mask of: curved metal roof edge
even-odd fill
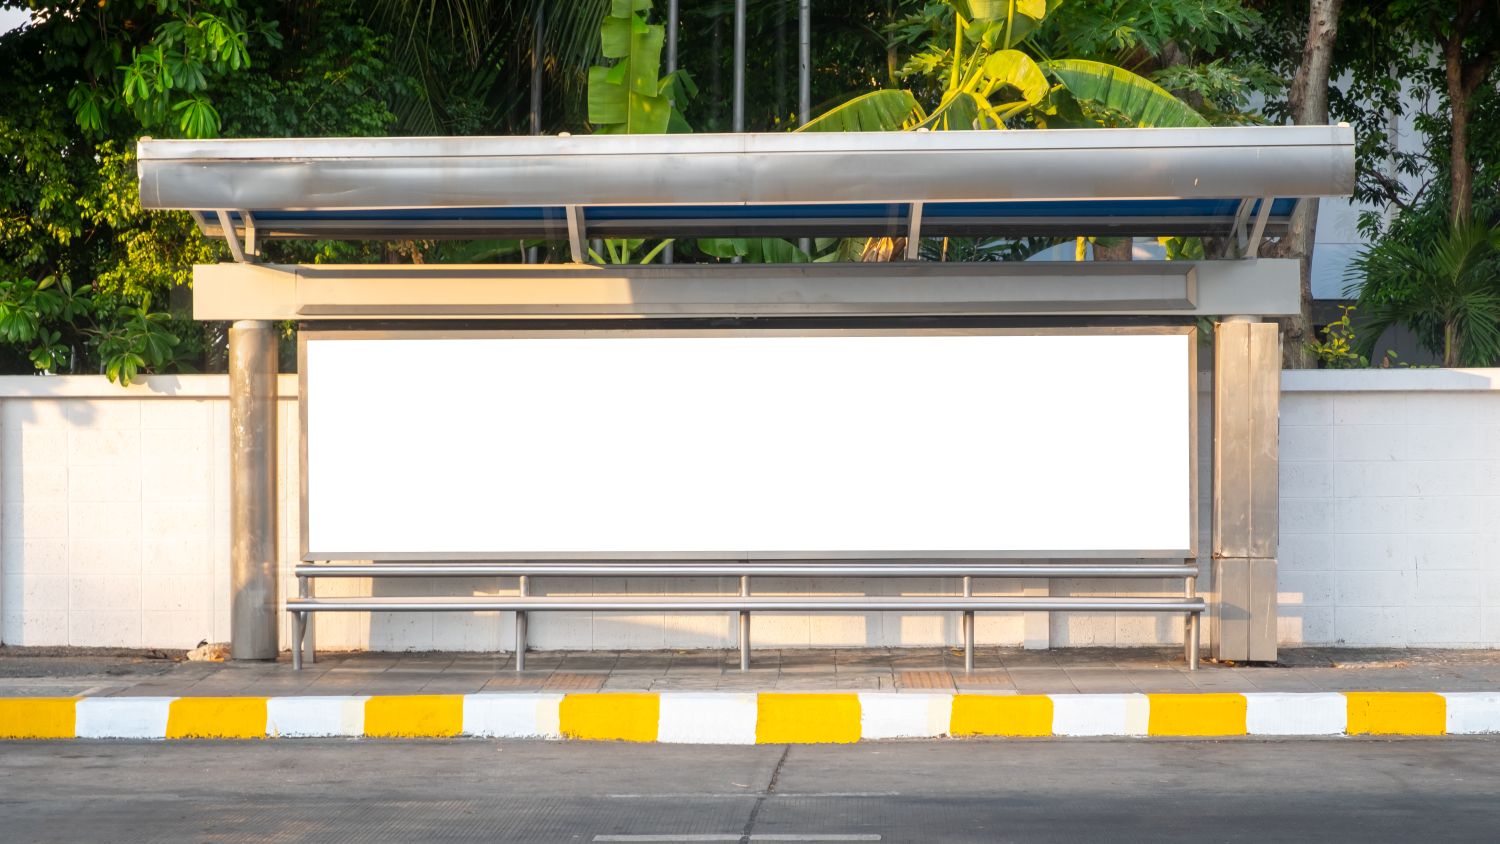
[[[550,155],[723,154],[785,154],[849,151],[890,152],[993,151],[1023,149],[1082,149],[1226,147],[1354,146],[1353,129],[1346,125],[1183,128],[1123,128],[991,131],[909,132],[711,133],[700,134],[416,137],[332,137],[187,140],[142,138],[136,147],[140,161],[391,158],[429,158]]]

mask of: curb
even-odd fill
[[[701,744],[847,743],[875,739],[994,736],[1003,737],[1121,736],[1126,737],[1327,736],[1353,735],[1430,736],[1500,733],[1500,692],[1393,692],[1002,695],[933,693],[665,693],[493,694],[384,696],[0,698],[0,739],[229,739],[323,737],[419,738],[457,737],[568,739]]]

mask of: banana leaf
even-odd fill
[[[1147,79],[1124,69],[1099,62],[1084,60],[1057,60],[1040,63],[1041,69],[1061,82],[1075,98],[1095,102],[1126,116],[1138,127],[1205,127],[1209,125],[1207,120],[1169,92]]]

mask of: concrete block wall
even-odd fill
[[[224,640],[229,632],[229,488],[227,379],[222,376],[153,377],[126,390],[101,378],[0,377],[0,641],[5,644],[189,648],[204,640]],[[281,403],[282,476],[290,465],[292,486],[283,485],[282,555],[296,548],[295,502],[285,491],[295,488],[295,379],[287,378],[290,397]]]
[[[98,378],[16,377],[0,377],[0,641],[8,644],[184,648],[228,636],[228,381],[222,376],[156,376],[126,390]],[[1285,644],[1500,646],[1500,369],[1283,373],[1280,640]],[[506,613],[325,614],[316,622],[319,648],[391,650],[510,650],[513,618]],[[738,633],[732,614],[548,614],[533,617],[531,639],[537,648],[671,648],[732,646]],[[937,646],[960,642],[958,615],[951,613],[848,613],[806,616],[757,615],[752,629],[757,646]],[[1164,614],[979,614],[976,627],[981,645],[1119,646],[1179,643],[1181,618]],[[280,427],[283,595],[294,594],[290,571],[298,546],[296,382],[283,376]],[[959,580],[761,580],[756,589],[767,592],[902,594],[958,593]],[[538,591],[617,593],[736,591],[732,579],[591,579],[534,581]],[[366,595],[418,589],[441,595],[513,592],[514,578],[419,582],[320,581],[320,594]],[[1176,594],[1180,581],[1053,581],[1057,595]],[[1207,384],[1200,384],[1200,548],[1207,550],[1208,476],[1212,464]],[[1041,581],[977,580],[977,594],[1021,594]]]
[[[1284,372],[1281,414],[1281,537],[1279,583],[1279,639],[1290,644],[1500,647],[1500,370],[1366,370]]]

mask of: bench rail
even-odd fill
[[[1191,564],[1120,563],[1112,564],[944,562],[938,563],[888,564],[824,563],[511,563],[312,563],[295,566],[299,595],[285,603],[294,620],[293,664],[296,669],[313,656],[307,634],[311,615],[317,612],[508,611],[516,613],[516,670],[524,670],[528,613],[543,611],[603,611],[739,612],[741,669],[749,669],[751,612],[890,611],[962,611],[966,672],[973,669],[975,611],[1118,612],[1163,612],[1184,614],[1186,656],[1190,670],[1198,667],[1200,618],[1207,605],[1196,593],[1197,565]],[[517,577],[519,594],[463,597],[314,597],[311,581],[320,577],[346,578],[477,577],[487,576]],[[956,596],[889,596],[753,595],[751,576],[802,577],[963,577],[963,594]],[[654,595],[624,596],[531,595],[529,579],[534,576],[739,577],[739,595]],[[974,596],[974,578],[1181,578],[1184,582],[1183,597],[1110,597]]]

